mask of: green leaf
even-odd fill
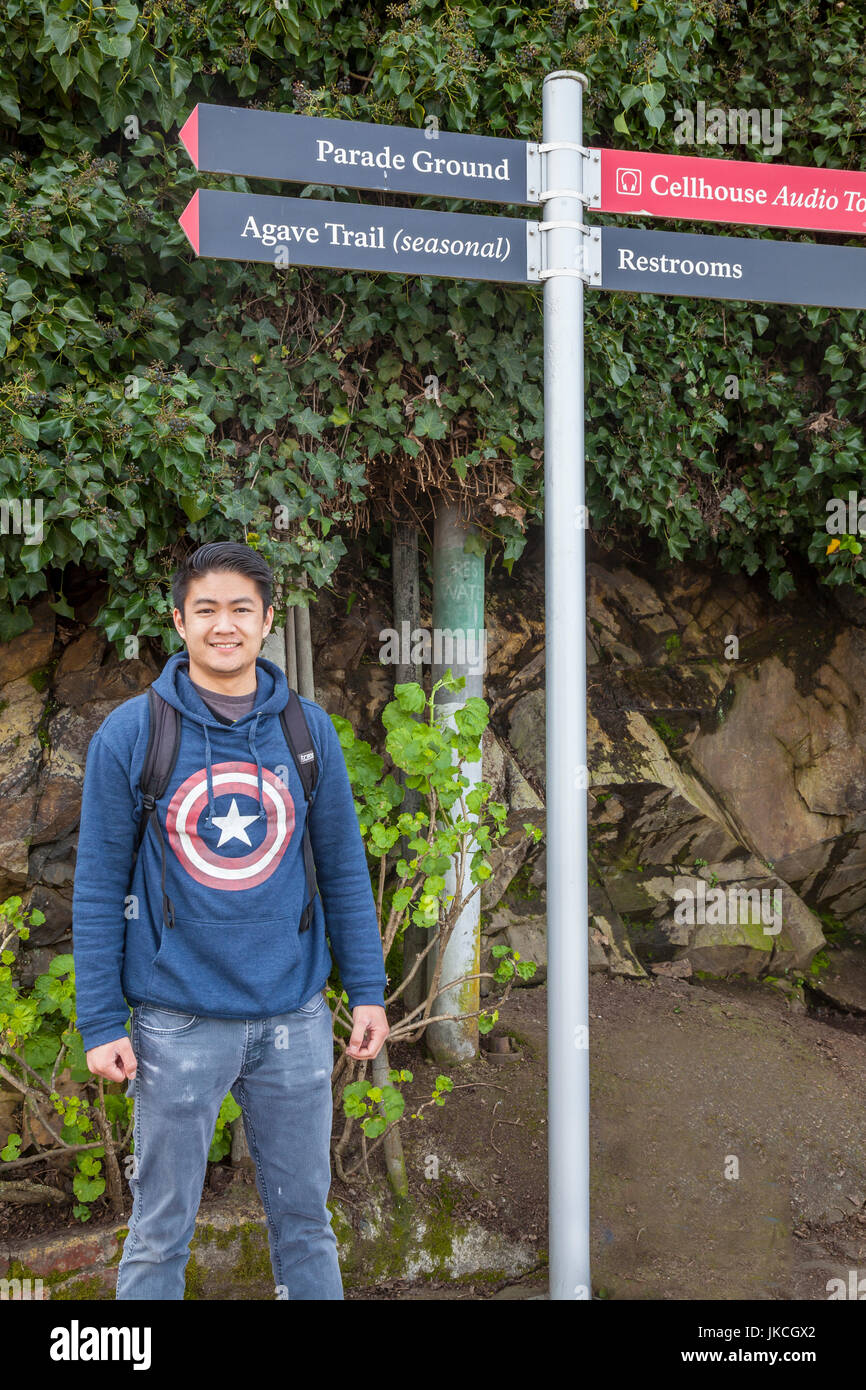
[[[71,55],[54,53],[50,59],[50,65],[58,79],[64,92],[66,92],[72,84],[79,70],[78,59]]]
[[[21,1135],[16,1133],[10,1133],[5,1146],[0,1152],[0,1158],[6,1161],[13,1161],[19,1157],[22,1140]]]
[[[58,54],[65,54],[78,37],[79,28],[78,24],[68,24],[60,16],[49,13],[46,17],[44,25],[45,33]]]
[[[630,374],[629,365],[627,359],[623,357],[619,357],[612,362],[610,368],[610,376],[615,385],[620,386],[624,385],[629,378]]]
[[[301,412],[293,416],[292,421],[294,428],[301,434],[311,435],[317,439],[321,438],[325,417],[314,412],[311,408],[307,407]]]
[[[85,1203],[94,1201],[104,1192],[106,1184],[104,1178],[88,1178],[77,1173],[73,1180],[73,1189],[80,1202]]]
[[[426,708],[427,698],[423,689],[415,682],[395,684],[394,689],[395,699],[400,709],[408,713],[417,713]]]
[[[361,1127],[368,1139],[376,1139],[387,1127],[387,1122],[385,1118],[381,1116],[371,1116],[362,1121]]]
[[[21,117],[21,113],[19,105],[14,96],[8,91],[0,91],[0,109],[16,123],[20,121]]]
[[[71,973],[74,969],[74,958],[72,953],[56,955],[49,964],[48,969],[48,974],[53,977],[59,977],[65,974]]]
[[[5,293],[5,297],[10,300],[15,301],[21,300],[32,297],[34,292],[32,287],[28,281],[20,277],[12,279],[7,287]]]
[[[87,323],[92,323],[92,315],[81,297],[77,295],[63,299],[59,307],[60,314],[69,321]]]
[[[12,417],[12,423],[14,428],[26,439],[35,442],[39,437],[40,429],[39,422],[33,419],[17,415]]]
[[[195,494],[180,494],[179,499],[182,508],[191,522],[196,522],[208,515],[212,507],[212,501],[208,496],[202,493]]]
[[[132,41],[128,35],[102,33],[97,32],[97,42],[102,52],[108,56],[117,59],[125,59],[130,55]]]

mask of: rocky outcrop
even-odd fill
[[[613,949],[604,947],[609,972],[629,970],[630,956],[655,973],[701,975],[806,973],[825,942],[822,917],[838,920],[853,937],[855,956],[866,896],[865,750],[861,708],[866,642],[861,612],[823,592],[778,604],[743,576],[729,577],[683,564],[667,568],[622,563],[596,552],[588,568],[588,738],[591,869],[591,959],[598,963],[599,942],[592,928],[610,923]],[[517,577],[519,598],[509,595],[511,606],[537,615],[510,670],[490,668],[494,728],[510,746],[525,778],[543,798],[545,775],[545,728],[542,559],[540,547]],[[603,924],[593,894],[602,890],[609,906]],[[534,915],[544,918],[543,888]]]
[[[91,603],[82,621],[58,620],[48,603],[39,603],[32,609],[33,627],[0,648],[0,801],[4,812],[0,821],[0,901],[12,894],[23,895],[29,905],[45,913],[45,923],[33,928],[22,962],[24,983],[45,968],[52,955],[71,946],[71,906],[75,846],[87,749],[95,729],[117,704],[147,688],[160,667],[149,653],[140,659],[122,661],[102,633],[91,625],[97,604]]]

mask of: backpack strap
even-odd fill
[[[157,801],[166,791],[176,763],[180,744],[181,724],[179,713],[150,686],[148,692],[150,726],[148,742],[139,783],[142,806],[133,858],[133,869],[149,822],[153,822],[161,850],[161,883],[163,919],[167,926],[174,927],[174,908],[165,890],[166,867],[166,851],[156,807]]]
[[[288,703],[279,714],[284,733],[303,786],[307,810],[302,841],[307,889],[307,901],[300,919],[299,933],[307,931],[312,923],[315,897],[318,890],[316,879],[314,858],[309,833],[309,815],[312,799],[318,776],[318,764],[310,730],[297,692],[290,687]]]

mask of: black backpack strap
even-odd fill
[[[142,800],[142,807],[133,859],[134,865],[149,822],[153,821],[161,851],[161,886],[164,923],[170,927],[174,927],[174,908],[165,891],[166,865],[166,851],[155,803],[167,790],[177,759],[180,744],[181,724],[179,713],[150,686],[148,690],[150,725],[148,743],[139,783]]]
[[[312,923],[315,896],[318,891],[316,880],[314,858],[309,835],[309,816],[312,798],[318,777],[318,765],[312,738],[297,691],[289,687],[289,698],[286,706],[279,714],[286,739],[302,783],[307,807],[302,843],[307,887],[307,901],[301,917],[299,933],[307,930]]]

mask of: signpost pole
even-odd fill
[[[545,482],[546,836],[548,975],[548,1123],[550,1298],[558,1300],[590,1299],[589,1226],[588,877],[587,843],[584,420],[584,342],[582,94],[587,78],[573,71],[548,73],[543,83],[544,230],[544,344]]]

